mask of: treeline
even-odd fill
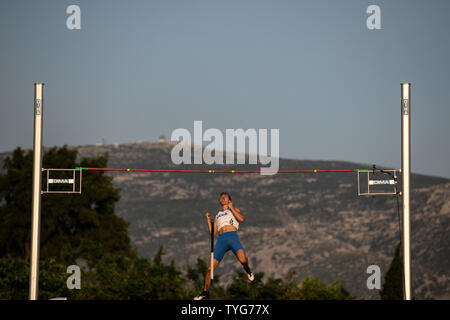
[[[65,297],[70,300],[185,300],[191,300],[202,291],[204,276],[206,272],[206,262],[199,258],[196,265],[187,269],[184,273],[175,267],[174,263],[166,264],[162,263],[160,250],[153,259],[135,257],[131,259],[119,254],[105,254],[97,261],[82,269],[81,276],[80,289],[69,289],[66,282],[70,275],[66,273],[67,265],[52,258],[43,259],[40,264],[39,299],[49,299],[59,297]],[[250,283],[242,272],[238,272],[231,283],[226,286],[220,284],[219,276],[215,275],[212,293],[212,299],[266,300],[281,299],[285,300],[304,299],[334,300],[353,299],[351,295],[337,283],[328,286],[317,278],[306,277],[300,284],[292,278],[287,281],[271,278],[263,282],[264,273],[256,273],[254,281]],[[29,281],[29,262],[22,258],[2,257],[0,261],[0,299],[28,299]]]
[[[202,291],[207,265],[205,261],[199,258],[195,266],[190,266],[184,271],[178,269],[173,261],[168,264],[163,263],[163,248],[152,258],[139,257],[136,250],[132,247],[128,232],[129,223],[115,214],[115,204],[120,198],[120,190],[113,187],[112,178],[101,172],[90,172],[83,176],[83,193],[79,195],[63,195],[47,194],[42,197],[39,291],[39,299],[62,297],[70,299],[111,299],[126,300],[149,299],[191,299]],[[0,175],[0,299],[28,299],[31,216],[32,153],[18,148],[4,162],[4,173]],[[222,285],[217,274],[213,286],[213,299],[354,299],[338,282],[328,285],[318,278],[307,277],[299,283],[295,274],[286,275],[283,279],[264,279],[264,273],[256,273],[254,282],[250,283],[243,273],[237,272],[230,284]],[[46,150],[43,159],[44,168],[107,167],[108,155],[83,159],[77,163],[77,151],[65,147]],[[67,283],[70,274],[66,270],[72,264],[81,268],[80,289],[69,289]]]

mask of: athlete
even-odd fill
[[[239,240],[237,232],[240,223],[244,222],[244,217],[239,208],[235,207],[232,202],[231,197],[227,192],[221,192],[219,200],[222,210],[217,213],[214,220],[214,230],[211,230],[210,214],[208,211],[205,215],[207,221],[209,232],[214,232],[214,236],[219,234],[217,242],[214,249],[213,267],[209,262],[208,271],[205,277],[205,282],[204,291],[198,296],[193,299],[196,300],[201,300],[209,298],[210,278],[211,267],[215,270],[220,262],[223,258],[225,253],[230,250],[234,253],[246,272],[250,281],[254,281],[254,276],[249,267],[247,258],[243,247]]]

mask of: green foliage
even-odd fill
[[[396,248],[394,257],[392,261],[389,269],[386,274],[384,284],[382,289],[380,292],[380,296],[382,300],[403,300],[403,259],[400,253],[401,247],[401,243],[399,243]]]
[[[227,289],[227,299],[251,299],[260,300],[264,299],[301,300],[345,300],[354,299],[343,287],[339,286],[341,282],[337,281],[329,286],[325,283],[320,281],[319,277],[311,278],[308,276],[301,282],[300,287],[291,279],[287,275],[287,281],[269,278],[264,284],[262,280],[264,273],[256,273],[254,281],[250,283],[246,280],[247,276],[243,273],[238,273],[238,275]]]
[[[92,252],[81,243],[86,240],[101,248],[101,252],[106,251],[128,255],[132,253],[128,231],[128,223],[114,213],[115,204],[119,199],[119,191],[112,186],[112,178],[107,176],[102,172],[91,172],[83,178],[83,193],[79,195],[69,195],[47,194],[42,196],[41,211],[41,235],[40,256],[44,259],[51,257],[67,263],[73,262],[76,257],[83,256],[93,259]],[[0,174],[0,256],[9,255],[29,260],[30,250],[32,164],[32,153],[16,148],[11,157],[7,157],[4,162],[5,174]],[[107,155],[96,158],[83,159],[80,163],[76,163],[77,150],[70,150],[65,146],[61,148],[52,148],[43,155],[43,167],[50,168],[73,168],[80,166],[103,167],[107,165]]]
[[[303,300],[350,300],[355,298],[350,296],[347,290],[340,286],[340,281],[335,282],[329,286],[325,283],[321,282],[318,277],[312,278],[311,279],[308,275],[303,281],[301,285],[300,292],[300,298]]]
[[[27,257],[29,256],[30,229],[31,223],[31,206],[32,156],[31,152],[24,154],[23,150],[18,148],[13,152],[12,157],[7,157],[4,161],[4,167],[7,171],[6,174],[0,174],[0,205],[0,235],[0,256],[8,255]]]
[[[186,284],[185,288],[186,292],[186,297],[189,299],[199,294],[199,292],[203,291],[204,287],[205,276],[207,272],[208,268],[208,264],[202,258],[197,258],[196,266],[192,267],[187,265],[186,278]],[[214,295],[219,297],[225,296],[224,289],[220,284],[220,275],[215,272],[213,281],[214,287]]]
[[[78,291],[77,299],[125,300],[140,300],[181,299],[185,298],[183,288],[184,280],[181,276],[181,272],[176,269],[173,263],[167,265],[160,263],[151,263],[149,259],[136,257],[132,259],[128,258],[123,255],[119,255],[105,254],[90,272],[85,272],[82,277],[82,289]]]
[[[67,271],[68,264],[58,262],[54,259],[41,259],[39,277],[39,298],[44,300],[59,297],[66,297],[71,300],[151,300],[182,299],[186,297],[184,289],[185,279],[181,276],[181,272],[175,268],[173,263],[167,265],[151,263],[150,259],[137,257],[129,258],[122,254],[105,253],[98,261],[81,270],[81,289],[68,289],[66,282],[69,275]],[[9,257],[0,257],[0,299],[8,299],[23,300],[28,299],[29,287],[29,262],[19,257]]]
[[[282,279],[270,278],[263,282],[264,272],[258,272],[254,274],[255,278],[251,283],[248,279],[246,273],[242,272],[237,272],[231,283],[227,286],[222,286],[217,279],[216,273],[212,288],[213,298],[219,300],[351,300],[355,298],[349,294],[346,289],[341,286],[339,280],[330,285],[320,281],[319,277],[312,278],[308,276],[299,285],[296,279],[295,273],[289,273]],[[207,265],[205,261],[201,259],[197,259],[197,264],[196,268],[192,268],[188,267],[187,276],[188,280],[193,284],[194,292],[189,292],[191,297],[196,295],[203,290],[204,277],[207,270]]]
[[[28,299],[29,291],[29,262],[19,257],[14,257],[8,256],[0,258],[0,299],[8,299],[23,300]],[[53,258],[40,260],[39,285],[39,295],[40,299],[49,299],[57,297],[64,297],[73,298],[75,292],[67,288],[66,283],[68,274],[66,273],[67,267],[65,264],[59,263]]]
[[[6,256],[0,259],[0,299],[28,299],[29,281],[29,264],[23,259],[15,257]]]

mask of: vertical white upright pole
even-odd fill
[[[34,83],[34,130],[33,153],[33,175],[32,198],[32,214],[31,245],[30,270],[30,277],[29,300],[38,300],[39,268],[40,234],[41,197],[42,157],[42,131],[43,117],[44,83]]]
[[[410,170],[411,172],[410,163],[410,157],[411,153],[410,148],[410,95],[411,83],[401,83],[401,95],[402,139],[402,175],[403,219],[403,260],[404,272],[405,300],[411,300],[411,268],[410,245]]]

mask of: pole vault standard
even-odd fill
[[[44,87],[44,83],[34,83],[34,128],[33,151],[33,176],[32,199],[32,223],[30,269],[30,277],[29,300],[36,300],[38,296],[39,270],[40,237],[41,196],[42,172],[42,141],[43,109]]]
[[[170,169],[132,169],[110,168],[96,168],[78,167],[74,169],[42,169],[42,136],[43,102],[43,83],[35,83],[34,112],[34,150],[32,208],[32,226],[31,249],[30,278],[30,300],[36,300],[38,296],[39,256],[40,228],[40,213],[41,193],[81,193],[81,183],[82,171],[107,171],[181,173],[261,173],[261,170],[192,170]],[[401,83],[402,147],[402,183],[403,209],[403,237],[404,287],[405,291],[404,299],[411,300],[411,269],[410,246],[410,87],[411,83]],[[396,184],[396,170],[381,170],[375,169],[367,169],[297,170],[284,170],[272,171],[276,173],[335,173],[356,172],[358,179],[358,196],[393,195],[398,195]],[[72,179],[50,179],[49,173],[57,171],[72,171]],[[72,190],[60,191],[49,190],[49,184],[72,184]],[[395,179],[391,180],[370,180],[370,174],[381,173],[389,174]],[[370,188],[377,185],[392,185],[394,189],[390,192],[373,192]],[[367,192],[360,192],[360,173],[367,173]],[[46,190],[42,190],[42,172],[47,172],[47,185]],[[79,171],[79,188],[75,189],[75,171]],[[211,268],[211,279],[213,279],[213,268]],[[213,253],[213,242],[211,248]]]
[[[410,246],[410,154],[411,156],[410,147],[410,95],[411,83],[401,83],[401,99],[402,135],[402,174],[403,218],[403,250],[404,278],[405,300],[411,300],[411,269]]]

